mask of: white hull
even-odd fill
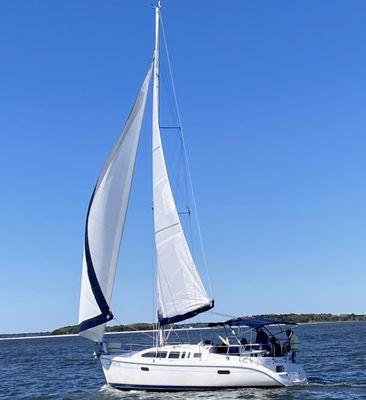
[[[116,388],[127,390],[150,390],[163,391],[198,390],[213,390],[252,387],[275,387],[288,386],[307,383],[306,375],[301,366],[293,363],[284,358],[236,356],[210,353],[208,348],[189,345],[159,347],[159,351],[184,351],[191,354],[191,358],[144,358],[141,354],[156,350],[155,348],[136,353],[132,355],[101,355],[101,362],[107,383]],[[193,353],[200,353],[202,357],[193,357]]]

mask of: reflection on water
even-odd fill
[[[310,381],[309,386],[296,388],[260,389],[248,389],[208,392],[154,393],[134,391],[122,392],[105,385],[103,374],[98,360],[93,359],[92,354],[94,345],[78,337],[0,341],[0,399],[83,399],[162,400],[175,399],[179,400],[226,399],[280,400],[291,399],[366,399],[366,323],[340,323],[338,324],[304,325],[297,328],[297,333],[300,339],[300,349],[299,360],[304,366]],[[148,338],[139,333],[118,335],[126,343],[134,343],[148,344]],[[189,340],[196,343],[202,338],[202,332],[189,331]]]

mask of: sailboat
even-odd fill
[[[86,218],[79,317],[79,335],[98,344],[100,348],[100,360],[107,383],[118,389],[170,391],[185,390],[212,390],[230,388],[291,386],[308,382],[302,366],[292,361],[288,352],[273,355],[267,345],[246,339],[249,332],[266,329],[269,335],[271,326],[283,327],[283,321],[255,318],[235,318],[210,325],[213,330],[219,328],[221,342],[217,344],[210,340],[203,340],[195,344],[189,343],[169,344],[167,332],[171,326],[214,308],[214,301],[207,293],[197,269],[186,238],[174,198],[166,164],[160,130],[159,111],[160,100],[159,47],[159,32],[161,13],[160,1],[155,10],[155,47],[153,60],[119,139],[101,171],[90,200]],[[152,180],[154,231],[157,271],[157,328],[156,342],[153,347],[124,350],[122,346],[108,345],[104,339],[106,323],[114,319],[110,306],[121,240],[124,228],[140,135],[150,81],[153,75],[152,132]],[[231,338],[222,332],[231,332]]]

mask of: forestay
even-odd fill
[[[155,239],[157,259],[157,278],[158,316],[160,324],[163,325],[184,320],[213,307],[213,301],[208,296],[197,271],[184,234],[173,196],[165,162],[159,126],[159,24],[159,6],[156,10],[156,30],[154,64],[153,107],[153,141],[152,145],[153,159],[153,194],[154,216]]]
[[[83,264],[79,314],[79,331],[80,335],[96,342],[102,342],[106,322],[113,319],[110,304],[121,240],[127,211],[136,156],[152,68],[150,67],[139,94],[133,107],[120,137],[114,149],[107,160],[99,177],[89,204],[86,222]]]

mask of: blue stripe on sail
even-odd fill
[[[182,321],[193,317],[201,313],[209,310],[214,307],[214,300],[211,300],[211,302],[195,310],[188,312],[187,313],[165,318],[158,314],[158,318],[160,325],[165,325]]]
[[[105,323],[109,321],[114,317],[111,313],[108,315],[101,314],[95,317],[85,320],[79,324],[78,329],[79,333],[86,330],[100,325]]]
[[[92,259],[89,245],[88,230],[88,224],[89,216],[95,193],[97,187],[95,187],[89,203],[86,220],[85,233],[85,241],[84,245],[85,249],[85,256],[89,281],[94,297],[99,308],[101,312],[101,314],[89,319],[84,321],[79,324],[79,332],[83,331],[102,324],[108,321],[113,319],[113,315],[105,298],[98,281],[95,271]]]

